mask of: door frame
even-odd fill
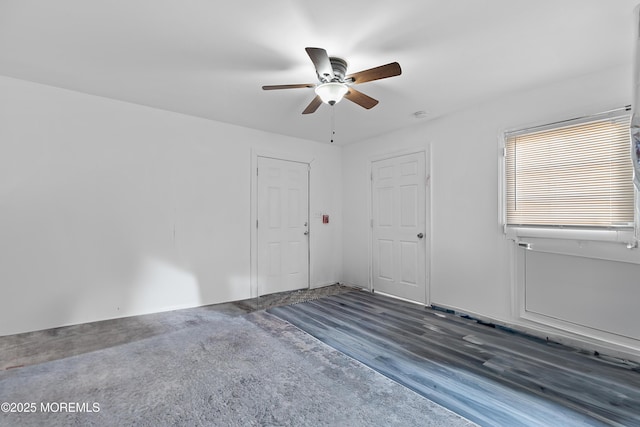
[[[310,156],[300,155],[285,154],[281,152],[251,149],[250,183],[250,221],[249,225],[250,233],[250,297],[254,298],[258,297],[258,237],[257,229],[258,209],[258,178],[257,174],[258,162],[258,158],[262,157],[305,164],[308,166],[308,217],[307,221],[309,225],[308,264],[308,286],[311,287],[311,247],[312,225],[310,221],[311,195],[311,188],[312,170],[311,165],[314,159]]]
[[[425,306],[431,306],[431,252],[431,235],[433,227],[432,221],[431,200],[431,172],[432,168],[431,155],[431,143],[425,143],[425,146],[405,149],[382,153],[370,156],[368,162],[369,190],[367,193],[367,203],[369,207],[368,244],[368,290],[373,291],[373,200],[373,163],[375,162],[413,154],[423,154],[425,157],[425,177],[426,181],[425,186],[425,223],[425,246]]]

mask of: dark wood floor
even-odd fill
[[[356,291],[287,306],[270,308],[269,312],[286,320],[331,346],[434,401],[483,426],[590,426],[609,425],[640,426],[640,370],[637,365],[582,352],[565,346],[481,324],[476,321],[367,292]]]

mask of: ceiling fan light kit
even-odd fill
[[[400,65],[396,62],[391,63],[352,74],[346,76],[347,62],[341,58],[329,57],[326,51],[322,48],[306,47],[306,51],[314,65],[319,83],[293,84],[262,86],[263,90],[269,90],[303,88],[315,88],[316,96],[301,114],[309,114],[315,112],[322,103],[334,106],[344,97],[366,109],[370,109],[377,105],[378,101],[354,89],[353,85],[400,75],[401,71]]]
[[[319,85],[315,87],[315,92],[321,99],[325,103],[333,106],[341,100],[348,91],[348,88],[346,84],[337,82],[330,82],[328,83],[324,83]]]

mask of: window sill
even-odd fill
[[[581,257],[628,263],[640,264],[640,253],[632,230],[588,230],[515,227],[508,227],[505,231],[505,237],[515,242],[514,247],[520,250]]]
[[[554,228],[515,227],[505,226],[505,234],[507,238],[512,240],[517,241],[521,238],[536,238],[555,239],[572,240],[591,241],[614,242],[625,243],[634,247],[636,243],[633,229],[611,230],[568,229]]]

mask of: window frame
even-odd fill
[[[638,190],[633,185],[634,199],[634,213],[633,224],[627,227],[604,228],[583,226],[573,227],[558,225],[507,225],[507,170],[506,166],[507,156],[506,143],[509,136],[561,128],[599,120],[627,115],[631,118],[631,105],[620,108],[614,109],[603,112],[559,121],[509,129],[503,129],[498,136],[499,151],[499,171],[500,175],[499,184],[499,223],[503,230],[504,235],[509,239],[519,241],[521,237],[527,238],[541,238],[614,242],[626,243],[628,247],[636,247],[639,228],[638,201]],[[633,170],[633,164],[631,158],[631,139],[629,139],[629,167]]]

